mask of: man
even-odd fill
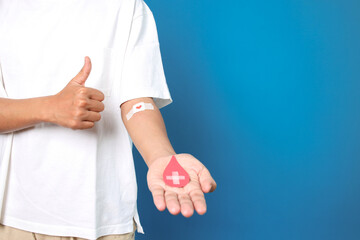
[[[143,234],[136,207],[137,191],[132,152],[132,140],[148,166],[148,187],[152,193],[155,206],[161,211],[167,209],[172,215],[180,214],[190,218],[196,210],[200,215],[206,213],[205,193],[215,190],[216,184],[206,167],[190,154],[176,154],[167,136],[165,126],[159,109],[172,102],[164,75],[155,23],[152,13],[142,0],[67,0],[57,1],[31,0],[0,0],[0,62],[3,76],[0,85],[0,166],[4,187],[0,232],[0,239],[96,239],[117,236],[121,239],[133,239],[135,228]],[[183,188],[165,186],[162,173],[173,155],[190,176],[190,182]],[[133,112],[139,104],[150,107],[143,111]]]

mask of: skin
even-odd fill
[[[137,98],[126,102],[121,105],[121,115],[126,128],[148,167],[147,179],[149,190],[151,191],[156,208],[161,211],[167,210],[175,216],[181,212],[183,216],[188,217],[193,216],[194,210],[201,215],[206,213],[207,209],[204,193],[215,191],[217,185],[207,168],[198,160],[190,154],[176,154],[169,140],[161,113],[155,104],[152,98]],[[70,129],[85,129],[92,128],[101,118],[101,113],[104,109],[104,94],[96,89],[85,87],[86,81],[91,71],[91,62],[89,57],[85,57],[85,63],[80,72],[57,94],[43,97],[24,99],[12,99],[0,98],[0,133],[4,133],[21,130],[42,122],[50,122]],[[174,154],[180,164],[189,174],[190,181],[184,188],[176,188],[165,185],[163,178],[163,171]],[[130,120],[126,120],[126,115],[135,104],[141,102],[151,103],[155,109],[137,112]]]
[[[38,123],[45,122],[49,122],[57,124],[64,127],[75,129],[83,129],[92,128],[97,120],[98,122],[101,118],[100,112],[104,110],[104,105],[102,102],[104,99],[104,95],[101,91],[91,88],[85,87],[84,85],[91,71],[91,62],[89,57],[85,57],[85,63],[81,70],[58,94],[49,96],[25,99],[12,99],[0,98],[0,133],[15,131],[30,127]]]
[[[198,160],[190,154],[176,154],[168,138],[164,122],[160,112],[151,98],[140,98],[128,101],[121,105],[122,119],[136,147],[139,151],[149,168],[147,176],[148,187],[152,194],[154,203],[158,210],[163,211],[167,208],[171,214],[176,215],[181,212],[183,216],[190,217],[194,214],[194,208],[198,214],[203,215],[207,210],[204,194],[216,190],[216,183],[205,166]],[[188,173],[190,177],[190,181],[185,187],[181,188],[171,187],[165,184],[163,180],[163,172],[174,154],[179,163]],[[135,113],[131,119],[127,120],[126,115],[136,103],[140,102],[150,103],[154,106],[154,110],[146,110]]]
[[[181,214],[186,217],[190,217],[194,214],[194,208],[198,214],[202,215],[206,213],[207,209],[204,193],[208,193],[214,191],[216,188],[216,183],[205,166],[190,154],[175,154],[176,157],[179,163],[188,173],[190,177],[190,182],[182,188],[171,187],[166,185],[165,184],[162,177],[164,170],[172,156],[157,158],[149,168],[148,174],[147,176],[148,186],[153,195],[154,203],[158,210],[163,211],[166,207],[170,213],[174,215]]]

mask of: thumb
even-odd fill
[[[91,69],[91,62],[89,57],[87,56],[85,56],[85,61],[83,66],[79,73],[70,81],[82,85],[84,85],[90,73]]]
[[[210,173],[206,167],[204,167],[200,173],[199,176],[200,184],[203,192],[208,193],[208,192],[212,192],[216,189],[217,185],[215,181],[212,177]]]

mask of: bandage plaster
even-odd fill
[[[150,103],[138,102],[140,103],[135,104],[132,108],[128,113],[126,116],[127,120],[130,120],[133,115],[138,112],[146,110],[153,110],[154,108],[152,104]]]

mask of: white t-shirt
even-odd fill
[[[152,13],[142,0],[0,0],[0,63],[3,75],[3,83],[0,87],[5,89],[8,98],[19,99],[52,95],[58,93],[82,68],[85,56],[89,56],[92,63],[92,70],[85,86],[100,89],[105,95],[105,110],[101,113],[102,118],[92,129],[82,130],[74,130],[49,123],[41,123],[26,129],[14,132],[12,145],[8,134],[0,134],[0,167],[10,159],[7,183],[0,222],[6,225],[33,232],[61,236],[70,236],[93,239],[106,235],[127,233],[133,231],[133,217],[137,224],[138,232],[143,232],[137,211],[137,189],[132,152],[132,142],[121,119],[120,104],[128,100],[141,97],[152,97],[159,108],[163,107],[172,101],[164,75],[156,27]],[[11,158],[5,153],[6,143],[11,145]]]

